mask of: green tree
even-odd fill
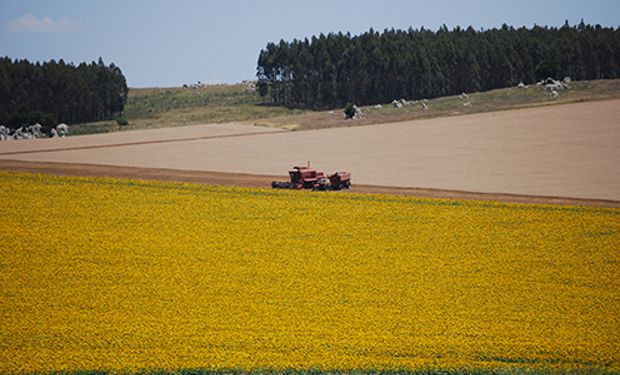
[[[536,66],[535,71],[535,75],[537,80],[545,79],[549,77],[554,78],[558,78],[560,68],[559,64],[553,62],[549,60],[543,60]]]
[[[523,27],[517,29],[504,24],[501,28],[477,31],[470,27],[463,29],[457,26],[451,31],[444,25],[436,32],[422,28],[403,30],[386,29],[381,34],[372,29],[357,36],[341,33],[315,36],[301,41],[270,43],[259,54],[257,72],[259,94],[271,103],[312,108],[335,108],[351,101],[363,105],[389,101],[400,98],[418,99],[505,87],[548,77],[561,78],[564,74],[579,79],[615,78],[620,76],[620,30],[587,25],[582,22],[577,26],[570,26],[567,22],[561,29],[536,26],[530,29]]]

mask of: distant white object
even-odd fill
[[[557,81],[551,78],[547,78],[546,80],[542,81],[542,83],[547,91],[559,90],[563,90],[568,88],[568,85],[561,81]]]
[[[36,123],[36,124],[30,126],[25,129],[32,135],[32,138],[37,138],[42,136],[43,134],[41,130],[42,129],[42,125],[40,123]]]
[[[59,135],[58,134],[55,128],[52,128],[50,132],[50,138],[55,138]]]
[[[471,107],[471,103],[469,101],[464,103],[463,102],[463,107]]]
[[[426,103],[426,102],[425,98],[422,102],[421,100],[421,103],[423,110],[428,110],[428,107]]]
[[[69,127],[67,124],[63,123],[56,125],[56,130],[59,136],[64,136],[69,133]]]
[[[9,139],[10,129],[7,129],[4,125],[0,125],[0,141],[3,141]]]
[[[572,80],[569,76],[565,76],[567,77],[564,77],[563,82],[566,84],[568,84],[572,82]]]
[[[527,89],[529,87],[526,85],[521,81],[517,86],[517,88],[523,89]]]
[[[550,92],[549,96],[553,98],[558,98],[560,96],[558,92],[554,89]]]
[[[464,92],[460,95],[460,99],[467,99],[470,97]]]
[[[565,87],[563,83],[559,82],[552,84],[546,84],[544,88],[550,91],[557,90],[563,90]]]
[[[402,108],[402,106],[403,106],[401,102],[397,100],[393,100],[392,105],[394,106],[392,107],[398,108]]]
[[[5,125],[0,125],[0,140],[9,140],[13,139],[13,136],[11,134],[12,130],[11,129],[4,126]]]
[[[379,109],[383,108],[384,107],[380,104],[378,104],[373,107]]]
[[[13,133],[12,138],[16,140],[19,139],[23,139],[24,137],[24,131],[23,127],[20,127],[16,129],[15,130]]]

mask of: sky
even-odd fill
[[[515,1],[493,0],[436,0],[420,1],[391,0],[387,1],[349,0],[220,0],[0,0],[0,56],[38,61],[59,60],[76,63],[96,61],[101,56],[106,64],[113,63],[121,68],[130,87],[169,87],[195,83],[232,83],[254,79],[258,54],[267,43],[341,31],[359,35],[371,28],[381,31],[387,28],[403,29],[424,27],[434,31],[444,24],[450,29],[456,26],[488,29],[506,24],[516,27],[537,25],[562,26],[567,19],[572,26],[583,18],[586,23],[614,27],[620,27],[620,0],[525,0]]]

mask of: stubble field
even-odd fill
[[[354,184],[440,189],[487,193],[505,193],[535,196],[562,197],[620,201],[620,100],[581,103],[377,125],[303,131],[284,131],[258,127],[225,124],[125,132],[60,139],[43,139],[32,141],[5,142],[0,144],[0,160],[15,160],[32,162],[81,163],[90,165],[265,175],[279,175],[286,179],[286,171],[293,165],[305,165],[307,161],[329,173],[343,169],[351,172]]]

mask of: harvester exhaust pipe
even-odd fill
[[[307,167],[310,168],[310,162],[308,159],[307,163]]]

